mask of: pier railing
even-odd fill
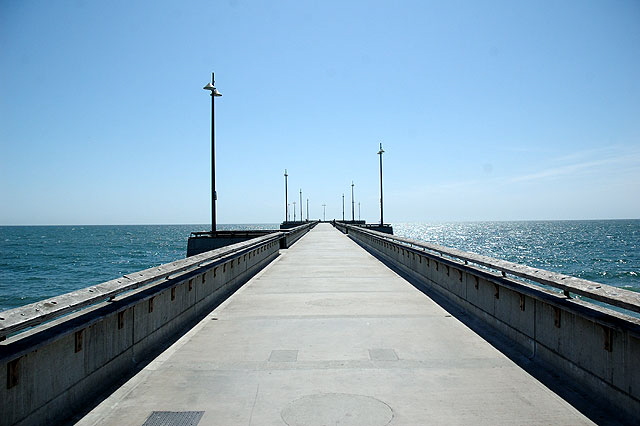
[[[303,236],[312,229],[320,222],[316,221],[310,221],[296,227],[286,229],[280,231],[285,235],[280,239],[281,244],[281,248],[287,249],[296,242]]]
[[[0,424],[53,424],[72,415],[91,400],[140,366],[140,362],[158,353],[176,340],[250,278],[278,256],[279,249],[288,247],[307,232],[313,225],[277,232],[127,275],[107,282],[0,313]]]
[[[357,226],[336,223],[335,226],[365,248],[410,277],[426,291],[444,298],[450,303],[496,330],[523,354],[573,379],[583,389],[588,389],[635,418],[640,418],[640,371],[636,364],[640,357],[640,294],[626,290],[565,275],[489,257],[365,229]]]
[[[249,247],[242,244],[233,245],[224,249],[220,249],[128,274],[116,279],[34,303],[0,313],[0,340],[4,340],[7,336],[79,310],[85,307],[105,301],[111,302],[128,297],[121,295],[144,286],[156,286],[202,269],[215,261],[225,258],[237,252],[243,252],[255,244],[260,244],[265,241],[278,240],[283,236],[279,232],[256,239]]]
[[[470,252],[463,251],[434,244],[397,236],[391,236],[375,232],[371,235],[376,235],[383,240],[394,242],[420,253],[431,254],[441,258],[484,267],[490,270],[498,272],[504,277],[511,275],[515,277],[523,278],[529,281],[561,290],[567,298],[577,295],[626,310],[640,313],[640,293],[635,292],[583,279],[490,257]],[[343,224],[342,230],[347,229]]]

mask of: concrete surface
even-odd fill
[[[335,223],[336,228],[348,233],[349,237],[444,306],[450,307],[463,322],[513,358],[517,364],[554,389],[590,418],[601,424],[639,424],[640,414],[640,372],[635,361],[640,359],[640,319],[629,314],[640,311],[640,294],[626,290],[502,260],[396,236],[390,236],[358,227]],[[559,386],[545,378],[547,372],[564,382]],[[568,291],[569,295],[550,290],[548,286]],[[612,309],[630,307],[632,312],[620,312]],[[589,299],[608,302],[609,306],[590,302]],[[592,295],[587,300],[577,296]],[[491,334],[499,334],[497,341]]]
[[[203,413],[199,425],[343,425],[510,424],[592,424],[589,420],[453,317],[329,224],[319,224],[176,343],[82,419],[79,425],[142,425],[155,411]]]

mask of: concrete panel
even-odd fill
[[[447,279],[447,288],[453,293],[459,297],[466,298],[466,288],[464,284],[464,273],[459,269],[452,266],[447,266],[445,267]]]
[[[62,394],[85,376],[84,351],[75,352],[75,333],[64,337],[52,344],[23,356],[19,360],[17,385],[8,390],[5,386],[1,386],[0,399],[1,403],[2,421],[12,424],[22,420],[27,416],[31,408],[40,406],[48,402],[52,395]]]
[[[520,293],[505,287],[501,287],[499,294],[499,299],[495,299],[494,305],[495,307],[494,315],[501,321],[508,324],[519,332],[531,337],[534,337],[534,309],[533,300],[530,299],[527,307],[526,297]]]
[[[88,374],[100,368],[129,349],[132,345],[133,341],[133,309],[125,309],[120,312],[116,312],[100,321],[86,328],[85,341],[85,355],[86,371]]]
[[[548,348],[556,353],[560,353],[562,348],[562,339],[566,334],[566,330],[570,330],[570,318],[567,313],[559,308],[538,300],[536,303],[536,341],[540,344]]]
[[[496,294],[496,285],[493,283],[483,279],[479,278],[477,289],[474,285],[475,293],[475,305],[483,311],[493,316],[495,312]],[[474,294],[473,289],[469,294]]]
[[[627,378],[620,383],[624,383],[623,390],[628,391],[630,395],[640,401],[640,368],[637,368],[637,364],[629,365],[629,360],[637,360],[637,354],[640,354],[640,337],[633,336],[629,334],[627,336],[625,348],[625,368],[622,369],[624,373],[624,378]]]

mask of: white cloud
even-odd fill
[[[627,150],[614,147],[609,147],[601,149],[584,151],[550,160],[551,163],[564,162],[571,159],[572,163],[544,169],[535,172],[513,177],[508,181],[513,182],[533,181],[571,176],[575,177],[587,175],[601,176],[606,172],[615,172],[640,170],[640,152],[637,150]]]

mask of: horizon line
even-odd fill
[[[495,222],[549,222],[554,221],[558,222],[567,221],[619,221],[640,220],[640,218],[630,218],[592,218],[548,219],[481,219],[477,220],[469,219],[439,220],[435,220],[415,221],[411,220],[407,221],[385,221],[390,223],[403,224],[443,223],[472,223]],[[200,223],[127,223],[74,223],[66,224],[0,224],[0,227],[32,227],[45,226],[49,227],[78,226],[195,226],[208,226],[208,224]],[[283,222],[247,222],[239,223],[218,223],[218,225],[226,226],[233,225],[278,225]],[[339,221],[341,220],[333,218],[324,222]],[[379,223],[376,221],[369,223]]]

